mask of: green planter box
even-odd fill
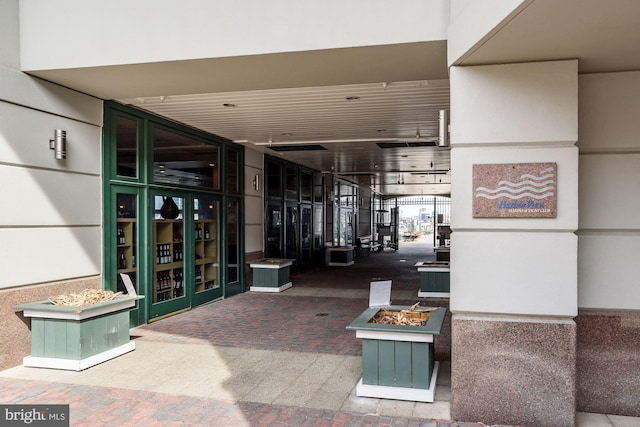
[[[136,344],[130,341],[129,332],[129,311],[142,296],[129,297],[124,295],[113,300],[83,307],[63,306],[56,306],[47,301],[43,301],[19,305],[13,308],[23,311],[24,317],[31,317],[31,355],[23,359],[24,366],[62,369],[80,371],[133,350]]]
[[[389,325],[369,323],[380,309],[399,310],[407,309],[407,306],[388,306],[386,307],[369,307],[346,328],[356,331],[356,338],[363,338],[362,351],[362,378],[357,385],[356,392],[357,396],[428,402],[434,402],[434,397],[439,363],[434,360],[434,336],[440,334],[446,311],[445,307],[432,311],[426,326]]]
[[[258,292],[281,292],[293,286],[289,278],[291,265],[293,264],[293,260],[289,259],[261,259],[256,261],[252,261],[249,265],[253,272],[253,284],[250,288],[251,291]]]
[[[450,247],[437,247],[433,249],[436,254],[436,260],[439,261],[450,261]]]
[[[355,248],[352,246],[345,246],[341,247],[328,247],[327,250],[329,254],[329,266],[350,266],[354,264],[354,254]]]
[[[420,276],[420,289],[418,293],[418,297],[450,298],[450,267],[448,261],[436,261],[434,262],[418,262],[415,265]]]

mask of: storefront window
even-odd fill
[[[145,296],[131,312],[131,325],[137,325],[242,291],[244,257],[243,248],[244,237],[242,228],[243,148],[224,139],[115,102],[106,101],[104,115],[105,138],[103,143],[104,177],[108,186],[103,202],[109,214],[104,225],[104,261],[103,288],[126,292],[126,284],[130,278],[138,294]],[[232,203],[222,205],[222,201],[232,198]]]
[[[312,200],[313,183],[312,178],[312,174],[309,172],[301,172],[300,177],[300,189],[301,201],[306,202],[311,202]]]
[[[216,289],[220,288],[218,267],[219,263],[218,256],[219,216],[219,202],[210,197],[194,198],[194,221],[195,227],[194,231],[195,251],[195,289],[196,293],[211,289]]]
[[[154,254],[153,273],[153,303],[158,303],[185,296],[184,266],[185,262],[184,227],[184,219],[183,215],[184,199],[167,195],[159,196],[154,196],[153,243]]]
[[[124,281],[126,279],[121,275],[127,275],[137,292],[137,230],[137,195],[133,194],[118,193],[116,196],[116,231],[115,236],[116,256],[117,290],[128,294]]]
[[[219,151],[218,147],[175,132],[158,127],[153,128],[153,181],[159,183],[209,188],[215,189],[219,188]]]
[[[117,175],[128,177],[137,177],[137,121],[132,119],[121,116],[116,116],[116,159]]]
[[[227,282],[230,283],[237,282],[239,278],[239,267],[238,263],[239,257],[239,241],[238,237],[239,229],[239,203],[235,201],[228,203],[227,210],[227,225],[228,229],[227,248],[228,257]]]
[[[287,166],[285,169],[285,179],[286,187],[285,185],[286,193],[286,198],[292,200],[298,200],[298,177],[297,168]]]
[[[314,203],[323,203],[324,183],[322,175],[316,172],[313,176],[313,199]]]
[[[282,190],[282,167],[280,164],[272,162],[267,162],[267,180],[266,184],[267,188],[267,196],[271,197],[282,198],[283,195]]]
[[[239,169],[238,171],[239,163],[239,153],[234,150],[227,150],[227,191],[233,193],[239,192]]]

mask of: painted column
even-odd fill
[[[575,382],[576,326],[573,319],[577,314],[577,243],[578,209],[577,86],[578,80],[577,61],[548,62],[451,68],[452,242],[451,246],[452,376],[452,415],[454,419],[499,424],[550,426],[573,426],[575,421]]]

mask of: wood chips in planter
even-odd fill
[[[106,290],[94,289],[86,289],[78,294],[60,295],[48,299],[53,305],[62,306],[74,306],[78,307],[91,305],[112,300],[118,296],[122,295],[122,292],[114,292]]]
[[[419,303],[416,303],[409,308],[399,311],[395,310],[381,309],[370,321],[370,323],[399,325],[416,326],[422,326],[426,325],[431,311],[437,310],[437,307],[419,307]]]

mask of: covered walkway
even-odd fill
[[[70,404],[71,426],[193,426],[390,426],[481,426],[477,423],[455,423],[450,416],[450,325],[448,316],[442,334],[436,342],[436,358],[442,362],[434,404],[356,397],[354,388],[361,375],[361,341],[344,328],[367,307],[369,282],[378,279],[393,280],[392,301],[395,305],[416,303],[419,279],[413,266],[416,261],[434,258],[429,238],[423,237],[410,242],[403,242],[398,250],[357,257],[355,265],[348,267],[327,267],[292,275],[293,288],[279,294],[245,293],[131,330],[137,350],[82,372],[17,367],[0,372],[0,403]],[[640,426],[636,419],[592,414],[579,414],[578,426]],[[424,305],[448,306],[447,299],[421,299]],[[489,420],[477,420],[487,425],[494,424]]]

